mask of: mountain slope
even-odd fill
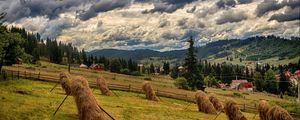
[[[260,60],[267,59],[275,57],[279,57],[279,59],[294,58],[300,55],[300,38],[293,37],[289,39],[280,38],[275,36],[269,36],[267,37],[253,37],[242,40],[238,39],[224,40],[208,43],[207,45],[197,48],[196,49],[196,53],[198,58],[207,59],[214,59],[228,57],[226,56],[237,58],[241,58],[252,61],[256,60]],[[127,59],[131,58],[137,60],[153,57],[158,57],[164,59],[184,59],[186,50],[178,50],[162,52],[147,49],[127,50],[105,49],[100,50],[96,50],[89,52],[89,54],[99,56],[104,56],[114,58],[118,58],[118,57]]]

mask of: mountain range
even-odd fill
[[[280,59],[289,59],[294,58],[300,56],[300,37],[292,37],[288,39],[274,36],[257,36],[245,39],[237,39],[221,40],[209,43],[203,46],[195,48],[196,54],[198,58],[205,59],[215,59],[227,57],[231,57],[240,58],[251,61],[258,60],[262,60],[274,57],[278,57]],[[100,49],[94,50],[89,52],[88,54],[96,56],[103,56],[111,58],[123,58],[127,59],[131,58],[135,60],[140,60],[149,58],[156,57],[163,59],[177,59],[181,60],[185,58],[185,53],[186,55],[187,50],[177,50],[161,52],[148,49],[125,50],[111,49]]]

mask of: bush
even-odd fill
[[[153,80],[149,77],[145,77],[144,80],[150,81]]]
[[[233,95],[235,97],[243,97],[243,95],[239,93],[234,92]]]
[[[142,74],[138,71],[134,71],[130,73],[131,75],[136,76],[142,76]]]
[[[183,77],[178,77],[180,78],[175,79],[175,83],[174,83],[176,87],[178,87],[180,89],[189,89],[187,80]]]
[[[122,74],[126,74],[129,75],[130,74],[129,70],[125,68],[126,69],[120,69],[120,73]]]

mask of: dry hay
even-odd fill
[[[225,105],[224,108],[226,114],[229,120],[247,120],[245,116],[244,116],[240,110],[240,109],[237,104],[237,103],[231,100],[227,100]]]
[[[199,112],[209,113],[214,114],[216,113],[216,110],[213,105],[209,100],[209,99],[204,92],[200,91],[197,91],[195,95],[196,102],[198,107]]]
[[[268,110],[268,111],[266,115],[267,119],[268,120],[293,120],[293,119],[288,112],[284,109],[278,106],[274,106],[272,107]]]
[[[74,77],[73,81],[71,84],[71,88],[73,96],[74,96],[78,111],[79,116],[79,120],[105,120],[104,113],[98,105],[96,100],[92,93],[91,88],[90,90],[88,82],[85,78],[78,76],[76,77]]]
[[[68,96],[69,95],[71,94],[71,86],[72,78],[70,74],[71,73],[65,72],[61,72],[59,76],[60,76],[60,82],[62,87]]]
[[[142,88],[146,95],[146,99],[151,100],[158,101],[158,97],[156,96],[155,92],[152,87],[150,83],[149,82],[145,82],[143,86],[142,87]]]
[[[258,109],[260,120],[267,120],[267,119],[266,115],[268,111],[270,108],[270,107],[267,101],[263,100],[262,100],[259,102]]]
[[[105,79],[102,77],[98,77],[96,80],[96,85],[99,86],[100,90],[103,95],[110,96],[112,95],[112,93],[109,89]]]
[[[214,108],[218,111],[222,111],[224,107],[221,101],[213,94],[211,94],[209,98],[210,102],[213,104]]]

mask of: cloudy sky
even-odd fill
[[[182,49],[187,47],[186,39],[191,35],[196,38],[196,45],[204,44],[211,41],[224,39],[237,38],[245,38],[258,35],[275,35],[283,37],[300,36],[300,0],[202,0],[0,0],[0,12],[5,11],[7,14],[5,20],[7,25],[21,26],[33,32],[39,32],[43,38],[55,38],[60,41],[73,44],[81,49],[84,48],[88,50],[108,48],[125,49],[151,49],[161,51],[165,51],[177,49]]]

